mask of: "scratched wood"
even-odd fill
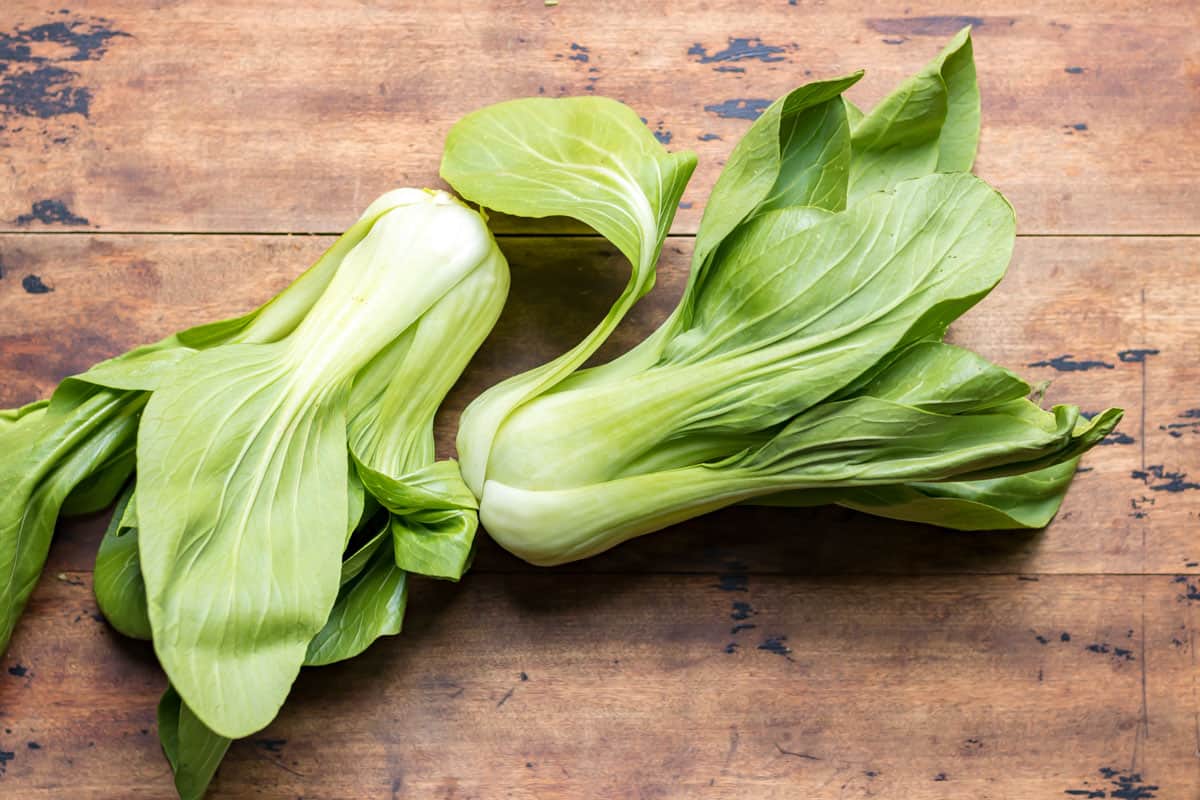
[[[528,95],[603,94],[627,100],[671,148],[697,150],[701,163],[675,230],[694,231],[706,195],[730,147],[765,103],[806,80],[867,67],[870,74],[849,96],[868,105],[926,61],[962,24],[975,23],[985,123],[978,170],[1012,199],[1025,233],[1200,233],[1200,99],[1200,6],[1190,0],[1152,3],[1106,0],[1082,4],[1038,0],[977,4],[969,17],[933,3],[891,0],[866,11],[850,0],[718,4],[699,0],[593,3],[565,0],[550,8],[541,0],[408,3],[216,0],[200,3],[105,0],[62,10],[59,0],[6,0],[0,35],[0,228],[189,231],[333,231],[343,229],[375,194],[398,184],[435,184],[439,142],[458,116],[487,103]]]
[[[1048,400],[1128,409],[1119,433],[1088,455],[1059,517],[1045,533],[962,535],[836,510],[727,509],[562,569],[532,570],[487,542],[463,584],[419,583],[404,632],[346,665],[305,673],[278,722],[230,750],[212,797],[574,798],[613,797],[1193,798],[1200,794],[1200,713],[1194,615],[1200,591],[1200,305],[1192,295],[1200,254],[1200,235],[1200,7],[1192,1],[974,4],[969,13],[930,3],[777,2],[772,4],[522,2],[390,4],[366,2],[92,2],[84,5],[8,0],[0,17],[0,364],[0,408],[44,396],[63,375],[184,326],[240,312],[283,288],[331,239],[245,233],[339,231],[378,192],[399,184],[434,184],[443,133],[466,110],[514,96],[597,92],[629,101],[671,149],[696,149],[701,161],[665,251],[658,285],[603,352],[611,356],[647,333],[679,296],[704,198],[729,150],[761,103],[808,79],[869,67],[850,97],[866,106],[926,60],[963,23],[975,24],[985,123],[978,170],[1014,202],[1024,234],[1007,280],[952,330],[952,338],[1049,387]],[[152,714],[164,681],[147,646],[118,638],[96,616],[89,576],[103,514],[62,525],[45,575],[0,667],[0,797],[159,798],[172,794]],[[496,331],[452,395],[437,425],[440,451],[448,455],[457,414],[483,386],[563,351],[601,317],[628,269],[600,239],[506,236],[501,243],[513,265],[513,294]],[[508,234],[565,228],[498,219]]]
[[[1102,576],[855,578],[752,577],[733,582],[710,576],[561,576],[545,571],[518,577],[476,574],[463,588],[429,581],[415,586],[403,635],[378,643],[351,664],[306,672],[278,720],[255,737],[234,744],[214,784],[213,797],[411,798],[862,798],[1191,798],[1200,782],[1197,731],[1195,586],[1166,576]],[[87,573],[71,573],[43,581],[0,671],[0,752],[10,753],[0,781],[7,798],[164,798],[171,792],[154,733],[153,707],[164,684],[147,646],[122,642],[97,620]]]
[[[657,534],[579,566],[600,571],[718,570],[732,564],[743,570],[793,573],[1048,572],[1169,573],[1200,570],[1200,542],[1196,536],[1200,467],[1200,360],[1200,304],[1178,304],[1173,298],[1200,266],[1194,238],[1047,238],[1021,238],[1008,276],[990,297],[957,324],[951,337],[1036,381],[1050,378],[1049,400],[1080,404],[1087,412],[1118,405],[1128,410],[1118,433],[1088,456],[1059,517],[1046,533],[958,534],[923,526],[885,522],[843,510],[730,509]],[[189,324],[242,312],[281,288],[332,241],[327,237],[77,236],[0,236],[0,259],[6,266],[0,289],[0,408],[44,396],[63,375]],[[619,292],[629,266],[598,238],[504,238],[500,241],[512,264],[513,290],[501,321],[447,403],[437,426],[443,455],[449,455],[458,413],[479,392],[507,375],[552,357],[583,335]],[[667,244],[656,289],[641,303],[606,351],[611,354],[646,335],[667,313],[683,288],[692,239],[678,237]],[[90,569],[103,517],[66,526],[54,556],[56,569]],[[488,546],[476,566],[480,570],[513,570],[517,563]],[[25,286],[32,276],[48,292],[30,293]]]

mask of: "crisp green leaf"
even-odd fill
[[[343,585],[333,608],[325,625],[309,644],[304,664],[310,666],[329,664],[356,656],[381,636],[398,634],[401,630],[407,599],[407,577],[405,572],[396,566],[389,547],[377,547],[369,558],[369,566]]]
[[[406,571],[437,578],[459,580],[468,567],[473,554],[478,518],[476,510],[455,509],[443,511],[429,511],[404,515],[393,515],[391,524],[395,563]]]
[[[868,114],[854,122],[852,140],[853,153],[850,170],[850,199],[852,203],[871,193],[892,187],[901,181],[936,172],[970,171],[976,153],[980,123],[980,103],[969,28],[963,28],[933,61],[917,74],[903,83]]]
[[[112,627],[128,637],[147,640],[152,636],[148,614],[145,587],[138,556],[138,528],[124,526],[126,509],[130,507],[134,489],[130,484],[118,501],[112,517],[99,546],[93,576],[93,590],[101,612]]]
[[[45,562],[60,508],[71,492],[100,466],[125,449],[135,434],[140,401],[129,402],[122,393],[90,389],[64,417],[44,406],[24,413],[0,431],[0,453],[7,454],[0,462],[0,485],[6,488],[0,500],[0,652],[4,651],[21,612]]]
[[[635,302],[653,287],[656,260],[696,161],[693,153],[668,154],[630,108],[606,98],[579,97],[558,99],[532,98],[501,103],[476,111],[457,122],[448,135],[441,168],[442,177],[466,198],[488,208],[527,217],[569,216],[591,226],[616,246],[633,266],[629,282],[607,315],[587,337],[557,359],[492,387],[469,406],[460,420],[458,447],[464,479],[478,496],[482,487],[493,437],[511,411],[569,376],[599,347]]]
[[[181,800],[202,800],[232,740],[210,730],[191,711],[174,688],[169,685],[158,705],[157,713],[160,742],[174,775],[174,783]]]

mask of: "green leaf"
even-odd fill
[[[850,178],[850,202],[854,203],[868,194],[893,187],[901,181],[937,172],[964,172],[970,170],[977,147],[980,123],[980,103],[969,26],[958,33],[941,53],[920,72],[903,83],[853,126]]]
[[[749,501],[756,505],[810,506],[834,503],[872,515],[966,531],[986,531],[1046,527],[1057,512],[1074,476],[1079,459],[1071,459],[1060,464],[1031,472],[984,480],[866,487],[852,490],[806,490],[787,492]]]
[[[169,686],[161,699],[157,711],[159,735],[162,748],[174,774],[175,786],[181,800],[202,800],[231,742],[229,738],[220,736],[209,729],[193,714],[173,687]]]
[[[0,434],[0,485],[6,488],[0,499],[0,652],[4,652],[21,612],[37,580],[47,555],[61,505],[77,486],[126,447],[135,434],[141,401],[105,390],[91,390],[65,417],[50,411],[49,405],[32,409],[9,421]]]
[[[148,614],[145,587],[138,556],[138,528],[123,525],[126,509],[130,507],[134,490],[131,484],[118,501],[112,517],[99,546],[93,576],[93,590],[101,612],[112,627],[128,637],[150,640],[152,635]]]
[[[204,723],[222,735],[237,739],[264,727],[277,713],[298,671],[309,641],[323,626],[336,597],[349,509],[348,467],[345,436],[347,387],[335,384],[324,390],[296,384],[276,345],[229,345],[195,354],[150,398],[139,433],[139,478],[137,494],[139,546],[156,652],[172,683]]]
[[[404,570],[426,576],[458,581],[467,569],[473,556],[475,537],[478,525],[478,517],[475,510],[456,509],[443,511],[429,511],[404,515],[393,515],[391,523],[395,563]]]
[[[404,571],[396,566],[389,547],[377,547],[369,558],[369,566],[342,586],[335,604],[325,625],[309,644],[304,662],[306,666],[319,666],[351,658],[362,652],[380,636],[399,634],[407,601],[407,577]]]
[[[492,440],[511,411],[561,381],[579,367],[599,347],[635,302],[653,286],[655,263],[696,160],[693,153],[668,154],[630,108],[606,98],[577,97],[560,99],[532,98],[501,103],[476,111],[456,123],[449,133],[441,167],[441,176],[466,198],[488,208],[527,217],[569,216],[590,226],[615,245],[632,264],[630,281],[607,315],[587,337],[557,359],[492,387],[469,406],[460,420],[458,447],[464,479],[477,495],[481,492]]]
[[[662,468],[695,463],[697,442],[713,436],[720,446],[782,423],[852,384],[895,350],[942,333],[948,323],[984,296],[1005,272],[1015,235],[1011,209],[1002,197],[976,177],[938,174],[903,183],[815,223],[792,208],[765,213],[741,228],[723,244],[695,299],[691,323],[665,341],[661,359],[631,376],[606,375],[604,380],[582,382],[545,395],[512,412],[494,440],[487,477],[513,487],[565,488],[605,480],[651,462]]]

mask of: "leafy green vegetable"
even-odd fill
[[[415,465],[378,444],[362,447],[363,430],[380,424],[389,443],[393,425],[429,427],[440,395],[431,399],[410,383],[413,367],[404,361],[413,352],[425,365],[436,395],[458,376],[428,360],[438,344],[423,342],[422,318],[444,300],[461,314],[454,290],[479,269],[488,277],[464,296],[507,290],[505,264],[480,217],[443,194],[413,192],[380,209],[359,242],[343,256],[327,286],[292,331],[277,341],[226,344],[178,359],[149,401],[139,429],[137,506],[139,552],[156,652],[172,683],[196,716],[215,732],[233,738],[258,730],[274,717],[318,633],[324,628],[337,601],[352,493],[348,475],[351,440],[362,485],[388,507],[389,499],[378,483],[402,486]],[[467,330],[447,324],[448,309],[439,307],[431,335],[443,344],[436,356],[459,368],[494,322],[500,303],[492,303]],[[466,509],[453,503],[466,490],[423,486],[444,505],[473,514],[473,500]],[[418,398],[413,416],[380,417],[412,396]],[[432,459],[432,446],[418,435],[417,460]],[[384,362],[391,386],[375,379],[371,366]],[[393,588],[399,579],[393,576],[379,585]]]
[[[992,289],[1004,273],[1016,234],[1012,210],[999,194],[968,173],[978,135],[978,98],[968,33],[964,30],[932,64],[863,116],[840,97],[859,75],[804,86],[772,104],[736,147],[710,199],[697,235],[690,281],[676,310],[655,333],[622,357],[590,370],[567,364],[545,381],[540,367],[484,394],[467,409],[458,440],[485,527],[503,546],[533,563],[550,564],[585,557],[625,540],[718,507],[759,497],[771,502],[833,501],[885,514],[980,527],[1044,521],[1058,503],[1062,469],[1111,430],[1121,413],[1111,410],[1086,423],[1072,406],[1045,411],[1023,398],[1030,389],[1022,380],[968,352],[939,343],[949,324]],[[590,164],[558,158],[551,172],[521,151],[489,146],[486,171],[469,165],[483,160],[457,142],[508,142],[514,117],[536,117],[535,108],[557,103],[556,120],[594,113],[589,101],[572,99],[505,104],[473,114],[451,132],[442,173],[451,184],[485,206],[536,217],[559,212],[559,185],[570,187],[573,208],[601,205],[609,216],[638,213],[631,197],[589,190]],[[607,152],[614,162],[633,160],[646,152],[640,133],[591,137],[590,127],[541,124],[537,152]],[[519,396],[501,391],[505,385],[526,387]]]
[[[133,487],[129,486],[116,505],[112,518],[99,547],[93,575],[93,588],[100,610],[110,624],[121,633],[132,638],[147,640],[152,638],[146,600],[145,587],[138,558],[138,533],[134,517]]]

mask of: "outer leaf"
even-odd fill
[[[139,547],[156,652],[175,687],[209,728],[232,739],[264,727],[276,715],[298,671],[309,641],[323,627],[336,597],[349,508],[345,433],[347,389],[336,385],[310,398],[308,387],[295,385],[276,345],[231,345],[194,354],[167,384],[155,392],[145,412],[139,436],[139,482],[136,506],[140,529]]]
[[[980,105],[969,28],[964,28],[937,57],[915,76],[906,81],[853,126],[853,155],[850,174],[850,199],[852,203],[873,192],[889,188],[901,181],[935,172],[968,171],[973,163],[979,135]]]
[[[324,665],[356,656],[363,651],[380,636],[398,634],[401,630],[407,598],[407,576],[394,562],[389,547],[379,547],[373,554],[367,568],[343,586],[326,624],[309,644],[304,663],[308,666]]]
[[[97,555],[93,578],[93,589],[100,609],[110,625],[123,634],[137,639],[150,640],[152,635],[148,614],[145,587],[138,556],[138,535],[136,527],[127,527],[122,524],[133,494],[133,487],[129,485],[118,502],[111,521],[101,541]]]
[[[636,301],[654,285],[654,265],[695,162],[694,153],[667,154],[630,108],[606,98],[579,97],[553,100],[536,98],[502,103],[479,110],[458,121],[448,136],[440,173],[461,195],[488,208],[528,217],[569,216],[588,224],[614,244],[629,260],[633,268],[628,285],[605,318],[583,341],[555,360],[496,385],[475,400],[461,416],[458,445],[464,479],[477,495],[481,492],[492,439],[508,414],[527,400],[543,392],[576,370],[603,342]]]
[[[231,742],[229,738],[223,737],[210,730],[193,714],[173,687],[168,686],[158,706],[158,724],[160,740],[165,754],[174,774],[174,781],[181,800],[202,800]]]
[[[459,580],[470,564],[478,521],[477,513],[473,510],[456,509],[448,511],[432,511],[393,517],[391,525],[395,563],[406,571],[437,578]]]
[[[1057,512],[1073,478],[1079,459],[1070,459],[1058,465],[1027,473],[985,480],[868,487],[845,491],[805,490],[774,495],[750,501],[757,505],[810,506],[834,503],[873,515],[967,531],[983,531],[1046,527]]]
[[[866,398],[821,404],[793,421],[764,446],[719,462],[627,477],[572,489],[527,490],[489,480],[481,504],[481,521],[502,546],[534,564],[552,565],[593,555],[626,540],[727,505],[785,490],[827,489],[974,478],[1017,473],[1072,459],[1114,427],[1120,412],[1102,414],[1077,431],[1078,409],[1058,407],[1052,415],[1008,405],[976,414],[950,416],[872,398]]]
[[[9,455],[0,462],[0,485],[6,489],[0,500],[0,653],[5,649],[14,627],[45,562],[59,510],[69,494],[97,468],[125,448],[135,434],[140,403],[128,404],[120,397],[100,390],[80,399],[66,421],[49,413],[48,406],[27,412],[0,432],[0,451]]]

